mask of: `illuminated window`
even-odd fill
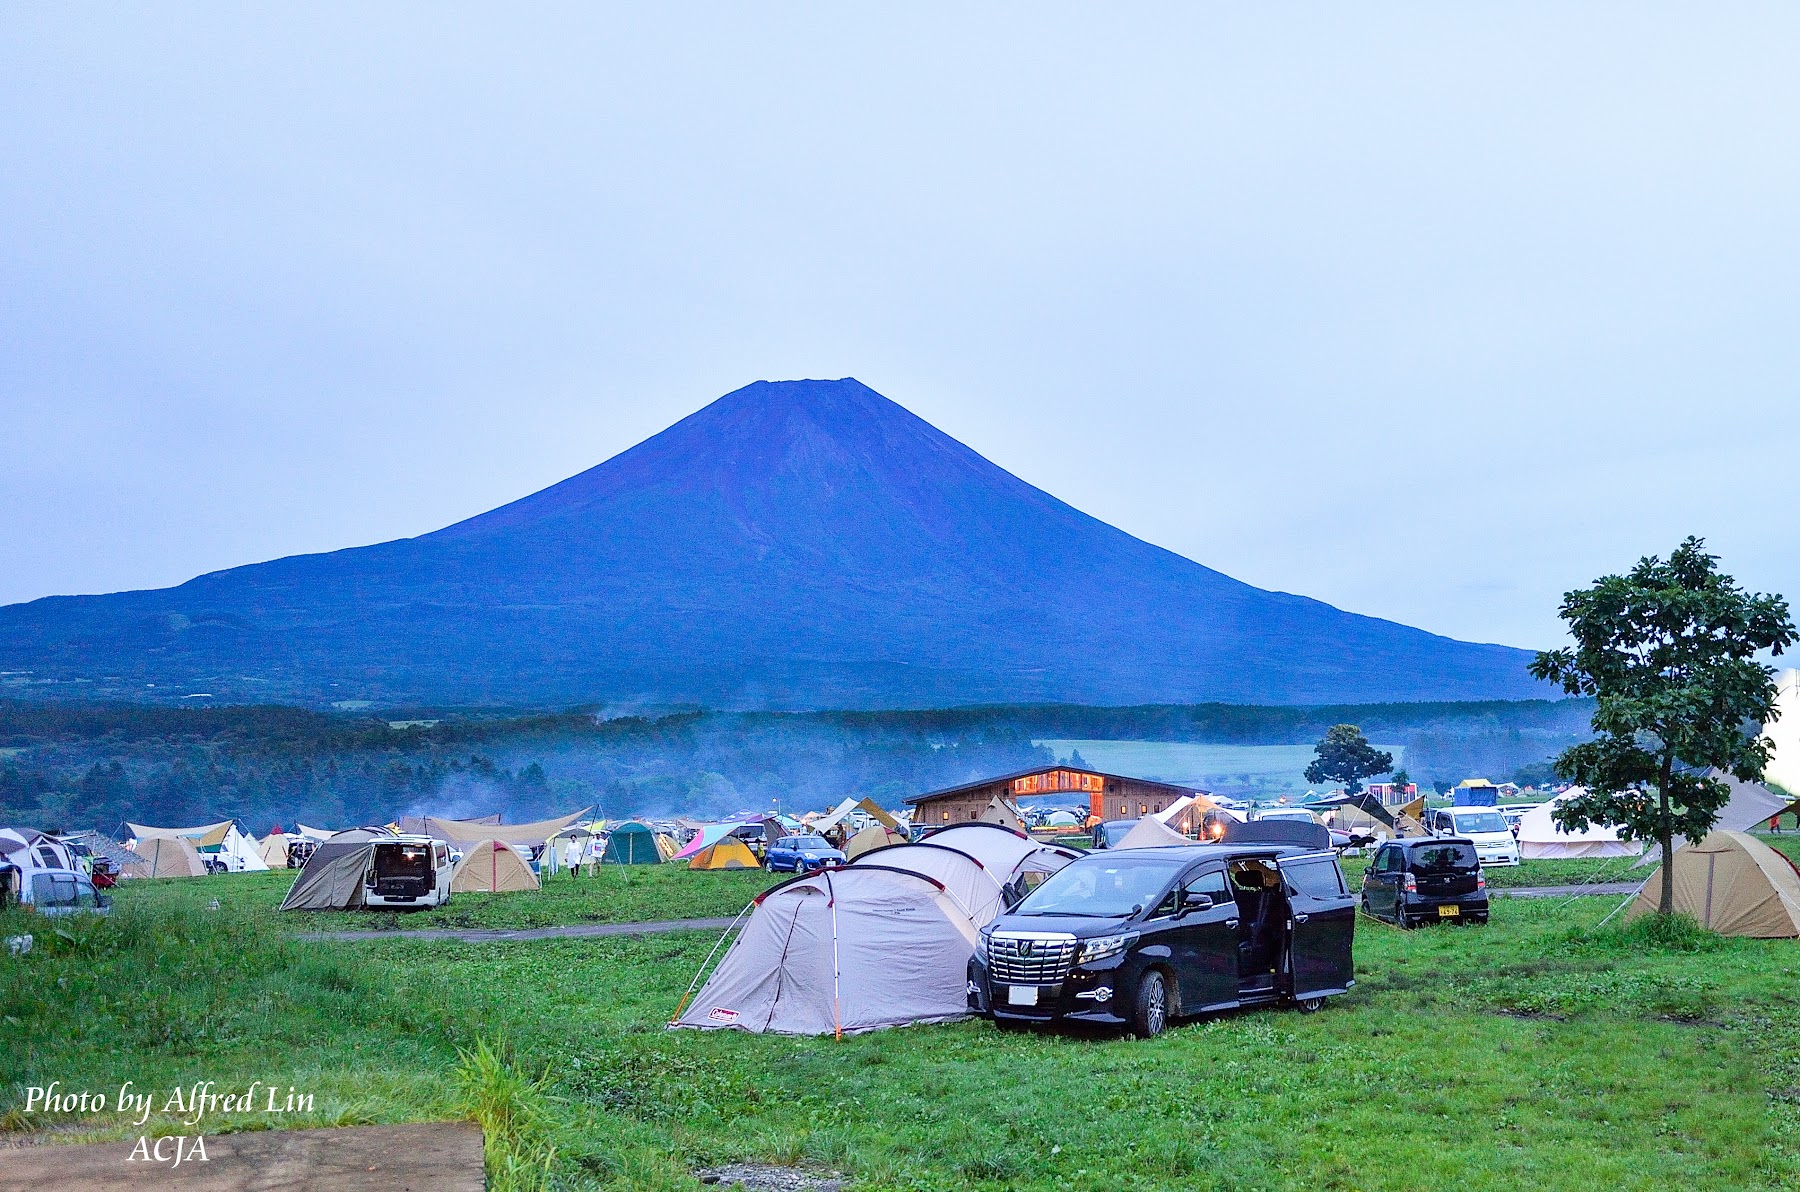
[[[1149,809],[1147,803],[1140,803],[1139,815],[1141,816],[1147,814]]]
[[[948,823],[951,819],[951,813],[948,809],[942,812],[943,822]]]

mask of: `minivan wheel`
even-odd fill
[[[1316,1012],[1323,1007],[1325,999],[1321,996],[1315,996],[1300,999],[1295,1002],[1295,1007],[1299,1012],[1308,1014]]]
[[[1139,983],[1132,1020],[1134,1032],[1141,1037],[1151,1038],[1160,1034],[1166,1025],[1168,1008],[1168,991],[1165,978],[1159,970],[1151,969],[1146,972]]]

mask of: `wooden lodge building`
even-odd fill
[[[996,799],[1015,808],[1019,797],[1069,793],[1073,805],[1085,800],[1090,816],[1103,820],[1131,819],[1161,812],[1180,798],[1204,793],[1181,786],[1063,766],[1050,766],[982,780],[904,799],[913,809],[912,822],[933,827],[979,819]]]

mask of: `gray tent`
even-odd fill
[[[364,875],[372,863],[374,841],[392,838],[391,834],[370,829],[354,829],[335,834],[317,846],[280,906],[280,910],[328,910],[357,909],[363,906]]]
[[[748,922],[701,991],[670,1025],[807,1035],[848,1034],[914,1023],[954,1020],[967,1014],[966,966],[978,939],[974,926],[937,880],[916,873],[861,864],[788,881],[760,895]]]

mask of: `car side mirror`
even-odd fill
[[[1215,905],[1211,896],[1206,894],[1193,894],[1191,895],[1184,895],[1181,907],[1181,916],[1210,909]]]

